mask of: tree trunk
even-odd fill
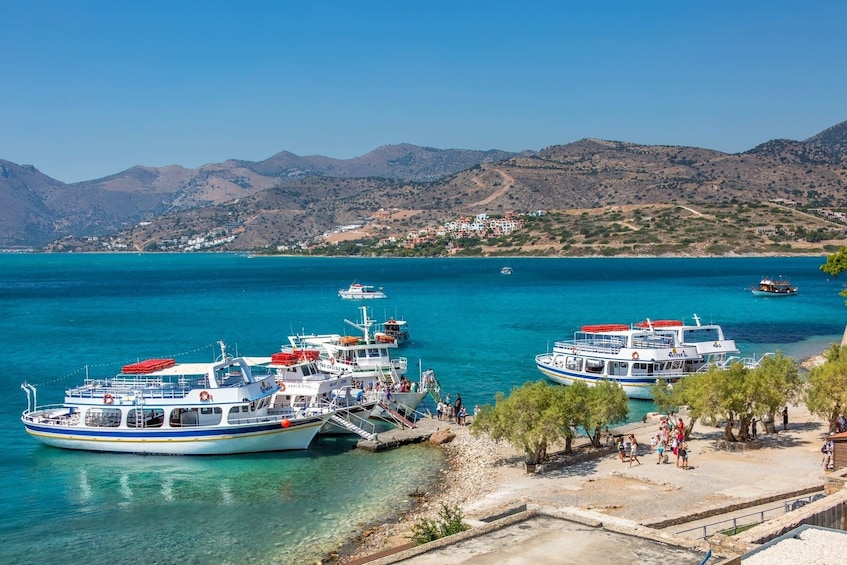
[[[764,423],[765,429],[765,433],[772,434],[776,433],[775,420],[775,412],[769,412]]]
[[[572,453],[572,446],[573,438],[571,435],[567,435],[565,439],[565,454],[569,454],[568,455]]]
[[[726,440],[732,442],[736,442],[737,440],[733,433],[733,421],[728,419],[725,429],[725,436]]]
[[[740,420],[739,437],[738,439],[741,441],[748,441],[749,437],[748,430],[749,421],[747,416],[743,415]]]

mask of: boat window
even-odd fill
[[[121,408],[95,408],[87,410],[85,417],[85,422],[86,426],[95,427],[119,427],[121,422]]]
[[[714,327],[699,327],[692,329],[683,331],[683,342],[688,343],[703,342],[714,341],[722,339],[718,328]]]
[[[603,371],[605,363],[603,360],[593,359],[587,359],[585,366],[585,371],[590,373],[601,374]]]
[[[164,410],[160,408],[146,408],[142,409],[130,409],[127,415],[127,426],[131,428],[157,428],[162,426],[164,422]]]
[[[576,370],[578,371],[582,369],[582,358],[574,356],[566,356],[565,367],[570,370]]]
[[[628,362],[616,361],[610,364],[610,370],[609,374],[615,376],[624,376],[627,374],[628,366]]]

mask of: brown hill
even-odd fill
[[[144,223],[116,234],[135,248],[159,247],[161,241],[185,239],[198,234],[221,234],[229,239],[217,249],[250,250],[308,240],[339,225],[369,223],[372,233],[403,235],[412,227],[429,225],[465,214],[494,213],[668,203],[764,202],[783,198],[807,207],[847,207],[843,184],[847,178],[847,121],[804,141],[772,140],[739,155],[689,147],[639,145],[625,142],[589,139],[518,155],[495,151],[442,150],[404,145],[385,146],[356,159],[337,160],[319,156],[301,157],[283,151],[260,163],[232,160],[195,169],[138,167],[95,181],[64,185],[30,168],[6,165],[12,176],[0,177],[0,192],[11,204],[0,211],[0,219],[28,202],[26,220],[18,229],[10,227],[0,244],[39,243],[65,234],[96,235],[115,233],[121,226]],[[403,222],[390,219],[372,220],[380,210],[402,211]]]

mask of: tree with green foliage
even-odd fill
[[[628,398],[620,385],[612,380],[603,380],[592,386],[579,382],[569,386],[568,391],[571,398],[570,404],[575,423],[582,427],[594,447],[600,447],[600,437],[602,429],[609,425],[626,420],[629,410]]]
[[[847,346],[832,345],[824,354],[825,362],[810,371],[809,380],[805,395],[806,405],[810,412],[822,418],[828,423],[830,432],[835,431],[837,418],[847,407]]]
[[[604,381],[592,387],[582,383],[566,386],[553,385],[543,381],[536,381],[514,388],[508,396],[498,391],[494,406],[485,405],[471,425],[472,433],[486,433],[496,440],[503,439],[524,452],[527,462],[536,464],[542,462],[546,456],[548,447],[556,442],[564,440],[566,453],[570,454],[576,426],[582,427],[594,446],[600,446],[599,436],[602,429],[610,424],[625,420],[628,413],[628,401],[621,387],[610,381]]]
[[[781,407],[797,400],[803,385],[795,361],[779,353],[763,358],[756,368],[750,368],[739,362],[733,363],[727,368],[711,366],[708,371],[689,375],[671,387],[658,382],[653,388],[654,399],[661,409],[669,412],[679,406],[688,406],[690,418],[684,433],[688,438],[696,421],[707,419],[713,426],[723,420],[725,437],[729,441],[748,440],[748,427],[752,418],[756,417],[767,422],[767,431],[773,434],[776,430],[773,425],[777,413]],[[739,436],[735,436],[733,429],[738,424]]]
[[[827,257],[826,263],[820,266],[820,270],[821,270],[835,277],[836,277],[847,269],[847,247],[843,247],[835,253],[828,256]],[[841,296],[847,297],[847,289],[843,289],[840,293]]]
[[[501,392],[496,393],[494,406],[485,405],[473,420],[471,427],[471,433],[485,432],[496,440],[505,440],[516,448],[524,452],[527,463],[539,464],[546,456],[548,446],[563,439],[567,441],[572,440],[574,433],[571,426],[572,410],[567,388],[551,385],[544,381],[525,382],[522,386],[514,388],[508,396]]]

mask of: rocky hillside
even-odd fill
[[[319,156],[302,157],[286,152],[279,153],[266,160],[258,162],[231,160],[194,169],[172,166],[159,168],[138,166],[104,178],[71,184],[66,184],[46,176],[30,165],[20,165],[0,160],[0,225],[0,246],[37,246],[66,235],[84,236],[108,234],[129,226],[167,214],[222,203],[252,195],[262,190],[313,177],[351,178],[360,177],[376,177],[414,181],[428,181],[461,171],[480,163],[505,159],[515,154],[503,151],[443,150],[403,144],[381,147],[359,158],[342,160]]]
[[[464,214],[500,214],[510,211],[601,208],[605,206],[688,203],[761,202],[783,199],[814,207],[847,207],[847,153],[847,125],[846,121],[804,141],[771,140],[739,155],[689,147],[635,145],[627,142],[590,139],[519,154],[428,149],[405,145],[384,147],[357,159],[345,161],[280,153],[261,163],[233,161],[192,170],[175,167],[156,169],[136,167],[118,175],[86,183],[52,186],[37,192],[62,205],[43,208],[59,217],[53,224],[77,235],[110,234],[132,249],[156,249],[161,242],[215,234],[228,239],[219,249],[251,251],[308,240],[339,225],[367,223],[373,235],[404,235],[411,228],[433,224]],[[139,222],[148,221],[115,234],[107,227]],[[16,241],[26,241],[20,232]]]

